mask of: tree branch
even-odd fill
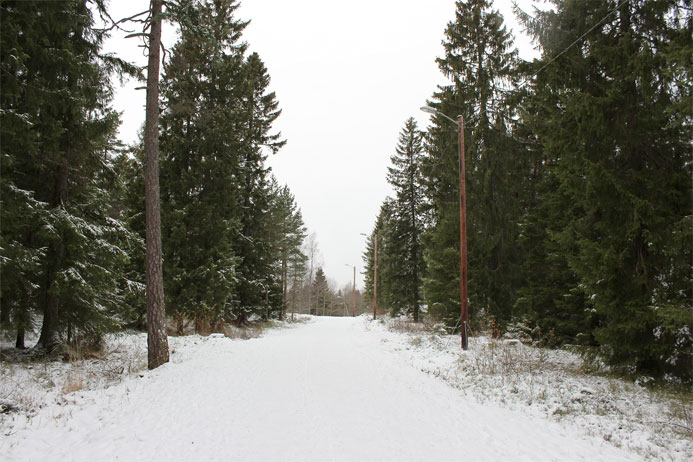
[[[110,20],[111,24],[109,27],[101,29],[96,29],[96,31],[104,33],[110,31],[114,29],[118,29],[127,32],[132,32],[134,31],[126,30],[119,25],[123,23],[128,21],[135,22],[144,23],[148,21],[148,19],[134,19],[150,12],[151,11],[147,10],[136,14],[116,21],[109,15],[107,11],[104,11],[102,15],[102,19],[104,14]]]

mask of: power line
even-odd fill
[[[559,53],[552,58],[533,74],[533,77],[537,75],[564,54],[581,40],[595,29],[604,23],[607,19],[621,8],[628,0],[624,0],[614,8],[614,9],[610,11],[599,21]],[[525,84],[521,85],[518,90],[522,88],[527,82],[526,80]]]

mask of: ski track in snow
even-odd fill
[[[588,437],[569,426],[489,405],[480,405],[439,379],[415,369],[405,358],[385,349],[377,333],[367,331],[363,318],[314,318],[311,322],[292,329],[276,329],[255,340],[235,341],[224,338],[201,338],[192,351],[182,350],[173,355],[174,362],[130,378],[110,388],[72,393],[71,404],[44,407],[28,424],[11,435],[0,437],[0,460],[21,462],[52,460],[69,461],[447,461],[641,461],[639,455],[616,448],[598,438]]]

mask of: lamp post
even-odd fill
[[[354,274],[353,278],[352,297],[352,316],[355,316],[355,285],[356,271],[356,267],[357,266],[353,265],[353,274]],[[346,264],[344,265],[350,267],[352,266],[352,265]]]
[[[458,116],[457,121],[446,115],[436,109],[429,106],[424,106],[419,108],[424,112],[440,116],[455,124],[457,127],[459,146],[459,197],[460,219],[460,263],[461,317],[460,321],[461,329],[461,347],[466,350],[468,347],[468,312],[467,305],[468,301],[467,280],[467,247],[466,224],[466,203],[465,180],[465,158],[464,135],[464,120],[462,115]]]
[[[374,240],[374,259],[373,282],[373,320],[376,320],[377,306],[377,258],[378,252],[377,254],[378,239],[379,235],[375,233]],[[362,235],[368,237],[365,233],[359,233]]]

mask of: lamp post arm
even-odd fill
[[[443,117],[448,120],[454,124],[459,127],[459,122],[455,120],[443,113],[438,111],[437,114]]]
[[[428,106],[424,106],[420,108],[423,112],[438,115],[442,117],[443,117],[454,124],[459,127],[459,122],[450,117],[438,110],[432,107]]]

